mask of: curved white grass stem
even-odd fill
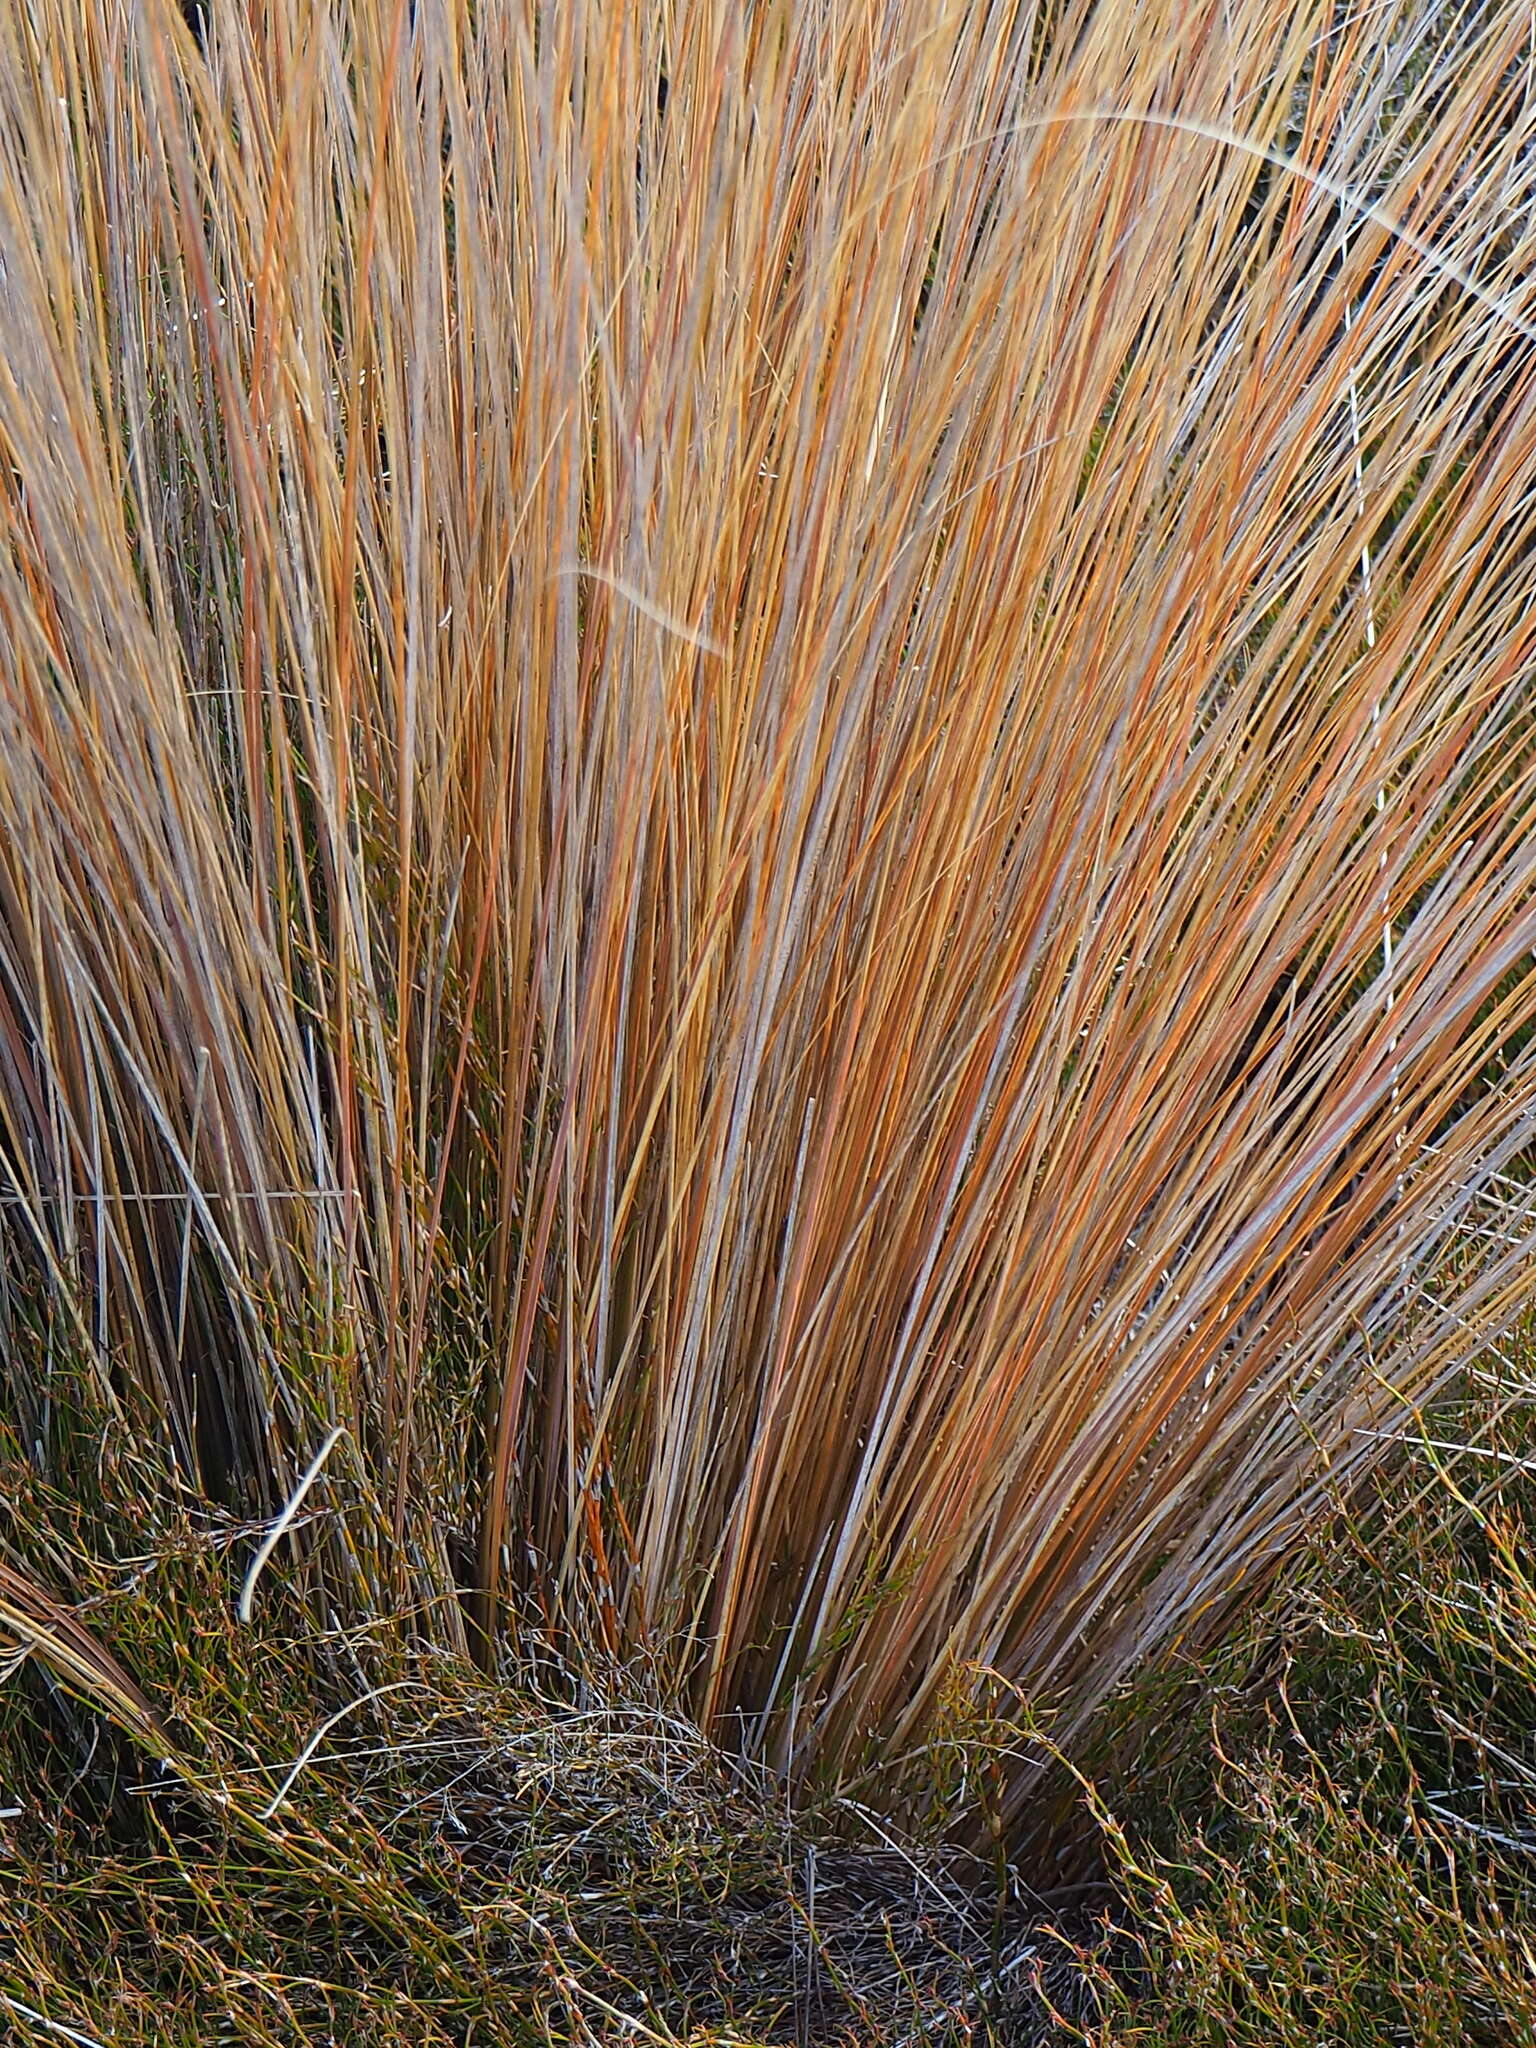
[[[326,1736],[342,1721],[359,1708],[390,1693],[406,1689],[417,1682],[412,1680],[401,1680],[371,1689],[348,1703],[322,1723],[294,1761],[278,1789],[259,1816],[263,1821],[270,1820],[280,1808],[304,1767],[313,1757]]]
[[[343,1425],[337,1425],[332,1429],[315,1454],[289,1499],[275,1520],[251,1562],[242,1587],[237,1615],[242,1623],[250,1623],[255,1588],[260,1575],[294,1518],[336,1443],[345,1432]]]

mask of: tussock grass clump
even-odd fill
[[[1325,1492],[1368,1471],[1397,1396],[1425,1397],[1518,1298],[1525,1241],[1477,1231],[1477,1200],[1534,1137],[1536,296],[1526,261],[1536,139],[1528,9],[1277,0],[523,8],[508,0],[285,0],[210,6],[196,41],[169,0],[40,0],[0,18],[0,1306],[51,1294],[110,1407],[195,1498],[278,1536],[252,1611],[287,1587],[322,1635],[366,1627],[495,1668],[521,1630],[651,1674],[659,1696],[806,1787],[920,1804],[935,1739],[1011,1692],[1050,1709],[1069,1742],[1148,1656],[1214,1632],[1288,1554]],[[6,1405],[24,1458],[63,1492],[90,1456],[44,1343],[5,1348]],[[1024,1822],[1035,1781],[1024,1752],[957,1780],[972,1826],[999,1843]],[[129,1721],[142,1674],[81,1671],[56,1612],[16,1590],[14,1625]]]

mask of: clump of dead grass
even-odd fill
[[[177,1483],[275,1542],[261,1599],[288,1588],[324,1635],[370,1627],[495,1667],[531,1629],[574,1660],[645,1665],[672,1704],[794,1779],[913,1809],[958,1685],[1050,1704],[1070,1734],[1150,1655],[1220,1628],[1284,1560],[1331,1487],[1369,1472],[1397,1397],[1423,1398],[1513,1310],[1531,1233],[1480,1235],[1476,1202],[1536,1133],[1536,394],[1528,239],[1536,140],[1527,7],[1202,0],[522,8],[511,0],[279,0],[208,8],[200,45],[169,0],[39,0],[0,22],[0,1294],[48,1292],[101,1396]],[[91,1457],[45,1346],[7,1346],[4,1396],[24,1457],[64,1492]],[[998,1784],[961,1772],[972,1824],[1001,1841],[1035,1809],[1039,1777],[1021,1748]],[[26,1625],[69,1632],[36,1588],[12,1588]],[[139,1712],[102,1660],[74,1677]]]

